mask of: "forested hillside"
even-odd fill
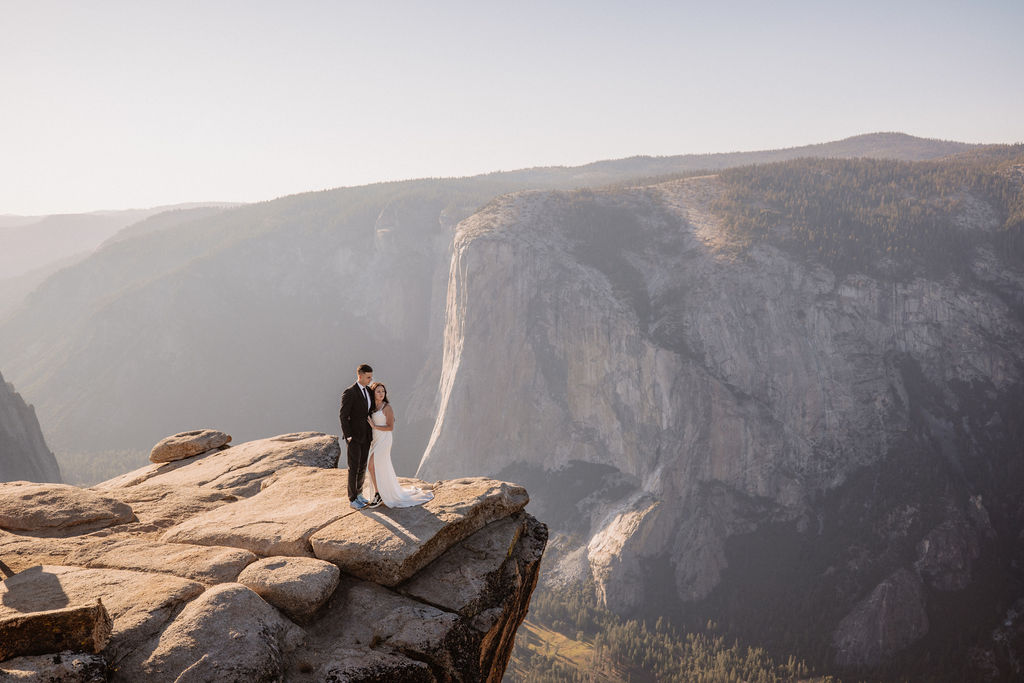
[[[799,159],[776,164],[729,169],[719,175],[727,189],[715,205],[732,235],[742,242],[767,241],[816,260],[842,273],[855,269],[886,275],[905,275],[924,269],[931,275],[966,271],[975,245],[988,243],[1000,253],[1017,258],[1024,257],[1024,145],[980,149],[948,160],[910,163],[892,160]]]

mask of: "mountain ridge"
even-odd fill
[[[358,245],[381,261],[389,277],[401,282],[416,273],[415,284],[395,289],[425,289],[422,297],[405,291],[405,310],[431,310],[431,301],[443,301],[448,257],[447,236],[453,225],[498,194],[537,187],[572,188],[580,183],[571,168],[531,175],[527,170],[455,180],[406,181],[314,192],[241,207],[186,223],[179,235],[154,233],[107,244],[88,259],[49,277],[28,298],[25,312],[13,315],[0,328],[0,357],[4,358],[4,369],[40,409],[42,421],[58,451],[64,452],[91,430],[84,425],[64,426],[66,419],[80,410],[79,403],[51,407],[52,387],[66,353],[80,354],[97,332],[88,330],[88,319],[128,294],[134,282],[164,283],[158,297],[167,302],[183,295],[174,281],[190,269],[209,270],[205,278],[219,278],[203,263],[224,262],[226,272],[239,269],[229,251],[235,246],[254,245],[253,259],[277,258],[274,274],[287,280],[303,280],[281,256],[291,253],[321,274],[290,291],[292,297],[301,289],[313,295],[322,310],[332,308],[345,315],[331,291],[343,288],[337,274],[353,264],[350,246]],[[404,392],[432,393],[414,389],[425,356],[398,348],[399,356],[410,356],[397,379]],[[662,172],[666,169],[638,169],[632,161],[628,169],[609,172],[587,182],[601,184]],[[376,223],[387,220],[385,209],[391,205],[409,207],[403,220],[414,222],[402,230]],[[142,448],[157,435],[176,429],[165,421],[132,438],[133,447]],[[428,329],[441,329],[437,310],[431,318],[422,318],[416,329],[403,330],[403,336],[429,337]],[[308,310],[322,336],[345,335],[320,313]],[[267,301],[278,298],[270,271],[255,275]],[[88,450],[119,448],[129,444],[89,439]],[[281,253],[276,257],[267,254],[261,244],[275,234]],[[931,149],[932,142],[910,138],[908,154],[918,154],[922,145]],[[318,427],[331,428],[331,410],[322,410],[316,419]],[[116,308],[111,310],[98,329],[115,330]],[[320,347],[295,353],[329,358],[328,348]],[[365,304],[349,298],[356,316],[365,315]],[[333,403],[326,386],[315,393],[326,403]],[[64,377],[65,387],[82,384],[74,374]],[[233,424],[241,415],[223,415],[223,424]],[[307,252],[311,250],[330,250],[332,259]],[[421,416],[415,429],[426,430],[427,415]],[[406,274],[393,264],[396,259],[412,271]],[[280,420],[282,429],[302,416]],[[439,340],[428,343],[439,358]],[[153,377],[151,381],[165,386],[168,379]],[[353,349],[373,350],[357,341]],[[181,332],[167,332],[166,338],[181,337]],[[310,367],[303,375],[310,378],[317,371]],[[387,234],[391,243],[381,242],[377,237]],[[196,320],[197,330],[211,323]],[[141,386],[126,393],[138,396]],[[272,392],[268,385],[255,393]],[[687,172],[687,168],[676,166],[674,172]],[[446,227],[436,222],[442,213]],[[246,381],[234,374],[229,381]],[[397,338],[384,346],[402,344]],[[221,416],[216,409],[207,419]],[[270,406],[250,409],[266,412]],[[429,408],[415,408],[421,415]],[[154,340],[155,347],[168,347]]]

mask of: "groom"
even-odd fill
[[[372,397],[368,388],[373,378],[373,368],[366,364],[360,364],[357,369],[357,382],[343,391],[341,400],[340,417],[343,437],[347,443],[348,481],[348,495],[351,507],[358,510],[370,505],[369,501],[361,494],[367,466],[369,448],[372,437],[372,429],[367,421],[372,408]]]

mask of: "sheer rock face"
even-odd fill
[[[979,558],[982,538],[977,528],[968,523],[961,515],[951,515],[948,519],[928,532],[917,545],[917,559],[914,564],[914,568],[929,585],[941,591],[955,591],[965,589],[971,582],[973,565]]]
[[[77,612],[101,599],[112,623],[109,641],[101,652],[15,658],[0,664],[0,678],[55,677],[59,680],[170,681],[247,680],[372,680],[395,675],[407,680],[500,680],[537,579],[548,529],[522,510],[528,499],[521,486],[483,478],[416,484],[437,490],[434,507],[356,512],[348,506],[345,470],[337,470],[338,439],[317,433],[298,433],[249,443],[157,467],[146,467],[86,491],[58,484],[8,484],[7,488],[40,487],[35,496],[7,496],[5,518],[20,519],[36,513],[34,499],[71,496],[83,520],[103,519],[108,526],[64,536],[51,534],[45,525],[0,532],[0,553],[6,578],[0,585],[0,622],[14,624]],[[322,540],[327,559],[314,558],[313,534]],[[141,521],[131,511],[132,502],[140,506]],[[110,517],[111,506],[128,514]]]
[[[59,467],[53,454],[46,445],[33,407],[28,405],[9,383],[0,374],[0,482],[24,480],[38,482],[61,482],[61,477]]]
[[[881,663],[884,657],[905,648],[926,634],[929,626],[925,606],[923,587],[918,576],[909,570],[901,569],[883,581],[841,621],[833,637],[837,664],[846,667],[870,667]]]
[[[623,614],[647,607],[664,595],[664,567],[673,574],[678,600],[701,600],[720,587],[730,571],[730,544],[755,539],[769,524],[809,547],[829,547],[814,574],[834,597],[833,628],[864,595],[865,585],[920,554],[919,568],[929,583],[946,591],[968,586],[981,537],[957,521],[975,509],[1006,512],[1024,479],[1020,464],[1019,414],[1024,408],[1024,271],[983,248],[972,256],[970,277],[886,279],[829,270],[762,243],[743,250],[732,244],[709,207],[722,188],[714,177],[602,192],[523,193],[502,197],[458,225],[451,260],[437,420],[417,475],[425,479],[479,473],[515,478],[531,488],[540,514],[584,539],[581,547],[565,548],[566,557],[582,549],[600,599]],[[859,534],[878,539],[878,554],[857,559]],[[991,230],[991,218],[972,210],[964,229]],[[896,582],[891,591],[909,590],[909,582]],[[730,587],[747,581],[734,573]],[[582,488],[580,472],[594,478]]]

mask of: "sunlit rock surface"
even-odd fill
[[[529,499],[521,486],[485,478],[416,483],[436,490],[432,507],[354,511],[348,506],[346,471],[336,469],[339,450],[336,437],[301,432],[249,443],[135,471],[87,490],[56,484],[3,484],[0,552],[7,577],[0,585],[0,619],[102,602],[112,620],[111,638],[101,652],[18,658],[0,664],[0,679],[48,676],[64,680],[160,681],[209,680],[368,680],[386,673],[414,680],[500,680],[510,656],[516,630],[525,616],[547,538],[546,527],[521,510]],[[50,522],[69,523],[71,509],[86,520],[103,520],[104,528],[54,536]],[[37,498],[74,503],[33,507]],[[128,501],[137,501],[142,519],[134,515]],[[33,486],[29,496],[15,494]]]

